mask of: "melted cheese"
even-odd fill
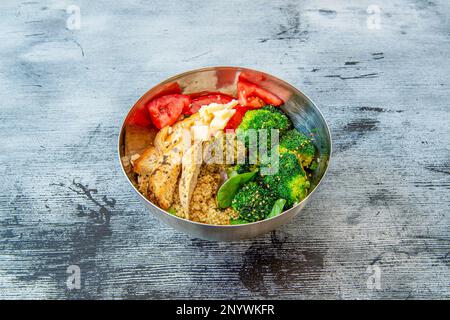
[[[208,105],[202,106],[198,112],[200,117],[195,126],[201,127],[206,126],[208,127],[208,132],[209,138],[215,135],[220,131],[224,129],[226,125],[236,111],[234,108],[238,103],[238,100],[233,100],[226,104],[212,103]],[[202,141],[205,141],[205,128],[202,128]],[[195,138],[195,132],[194,135]]]

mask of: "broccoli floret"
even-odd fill
[[[241,130],[256,129],[279,129],[285,131],[291,127],[291,123],[288,117],[278,108],[274,107],[270,105],[268,105],[260,109],[252,110],[247,111],[241,123],[237,128]]]
[[[264,219],[271,211],[276,198],[272,192],[266,189],[256,182],[254,181],[250,181],[241,188],[234,197],[232,201],[231,207],[239,213],[239,218],[249,222],[255,222]]]
[[[285,115],[285,113],[283,112],[281,108],[277,107],[274,106],[269,104],[270,105],[266,105],[260,109],[265,110],[270,110],[268,111],[279,113]]]
[[[257,160],[251,162],[257,162],[255,163],[250,163],[250,157],[248,153],[248,150],[244,151],[246,152],[245,156],[244,163],[237,163],[234,165],[229,167],[229,172],[234,172],[238,174],[254,171],[259,168],[259,163],[258,158],[252,160]]]
[[[231,167],[230,169],[238,174],[254,171],[258,168],[258,165],[256,164],[249,164],[247,160],[247,162],[243,164],[237,164]]]
[[[286,200],[286,207],[292,207],[295,203],[299,202],[306,197],[310,184],[303,168],[296,155],[290,152],[284,152],[283,149],[279,149],[278,168],[277,172],[274,174],[262,176],[262,180],[265,187],[275,193],[276,198],[281,198]],[[273,164],[269,164],[266,166],[270,166]]]
[[[248,130],[251,129],[255,130],[266,129],[268,130],[267,135],[267,141],[269,147],[271,144],[271,129],[276,129],[280,130],[279,133],[280,136],[289,129],[291,128],[291,122],[287,116],[278,108],[274,107],[270,105],[268,105],[260,109],[247,111],[236,131],[238,139],[244,142],[248,147],[249,139],[249,135]]]
[[[304,167],[308,167],[311,163],[314,157],[315,153],[315,149],[314,145],[311,140],[307,136],[294,129],[288,131],[281,137],[279,147],[284,152],[291,152],[295,153],[301,162]]]

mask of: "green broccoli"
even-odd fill
[[[248,147],[249,143],[249,129],[257,130],[264,129],[268,129],[267,136],[267,141],[269,147],[271,144],[271,129],[276,129],[280,130],[279,133],[280,136],[289,129],[291,128],[292,124],[288,117],[278,108],[274,107],[270,105],[268,105],[260,109],[247,111],[236,131],[238,139],[244,142]]]
[[[238,174],[254,171],[258,168],[258,165],[256,164],[249,164],[247,160],[246,163],[241,164],[237,164],[231,167],[230,166],[230,171],[233,171],[237,173]]]
[[[271,211],[275,202],[277,199],[272,192],[266,189],[256,182],[254,181],[250,181],[241,188],[234,197],[232,201],[231,207],[239,213],[239,218],[248,222],[255,222],[264,219]]]
[[[304,167],[308,167],[311,163],[314,157],[315,153],[315,149],[314,145],[311,140],[307,136],[300,132],[295,129],[292,129],[283,134],[280,140],[280,144],[279,144],[281,152],[291,152],[295,153],[301,162]]]
[[[294,153],[282,151],[284,150],[279,148],[278,168],[277,172],[274,174],[262,176],[262,180],[265,187],[275,193],[276,198],[281,198],[287,200],[286,208],[291,207],[296,203],[299,202],[306,197],[310,184],[303,168],[297,157]],[[270,162],[267,166],[271,166]]]
[[[258,158],[254,159],[252,159],[253,161],[251,162],[257,162],[255,163],[251,163],[249,154],[248,149],[247,150],[246,148],[245,153],[244,163],[237,163],[232,166],[229,167],[228,171],[230,172],[234,172],[238,174],[254,171],[259,168],[259,163]]]

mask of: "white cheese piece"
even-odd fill
[[[222,106],[224,106],[224,109],[233,109],[238,103],[238,101],[234,99],[228,103]]]
[[[199,119],[195,121],[195,125],[191,128],[194,141],[208,141],[220,131],[223,130],[230,119],[236,111],[234,108],[238,103],[238,100],[233,100],[226,104],[212,103],[208,105],[202,106],[198,112],[199,116]]]
[[[222,110],[214,112],[214,117],[210,124],[210,127],[212,131],[214,131],[223,130],[232,116],[235,114],[236,110],[234,109],[224,109],[226,110]]]
[[[209,126],[205,125],[195,125],[190,129],[192,130],[192,134],[194,141],[208,141],[210,138]]]
[[[214,114],[216,112],[222,110],[231,109],[238,104],[238,100],[233,100],[226,104],[224,104],[212,103],[208,105],[202,106],[198,112],[199,112],[200,117],[204,122],[209,123],[213,120]]]

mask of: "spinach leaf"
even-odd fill
[[[267,217],[265,218],[268,219],[274,217],[283,212],[284,204],[285,206],[286,200],[284,199],[278,199],[274,204],[274,205],[271,211]]]
[[[235,172],[235,170],[231,168],[227,170],[227,174],[228,178],[230,178],[237,175],[238,174],[236,170]]]
[[[242,174],[236,174],[231,177],[225,181],[223,185],[219,189],[217,195],[217,200],[219,208],[226,208],[231,206],[232,200],[239,189],[243,185],[249,181],[253,179],[258,170],[244,173]]]

